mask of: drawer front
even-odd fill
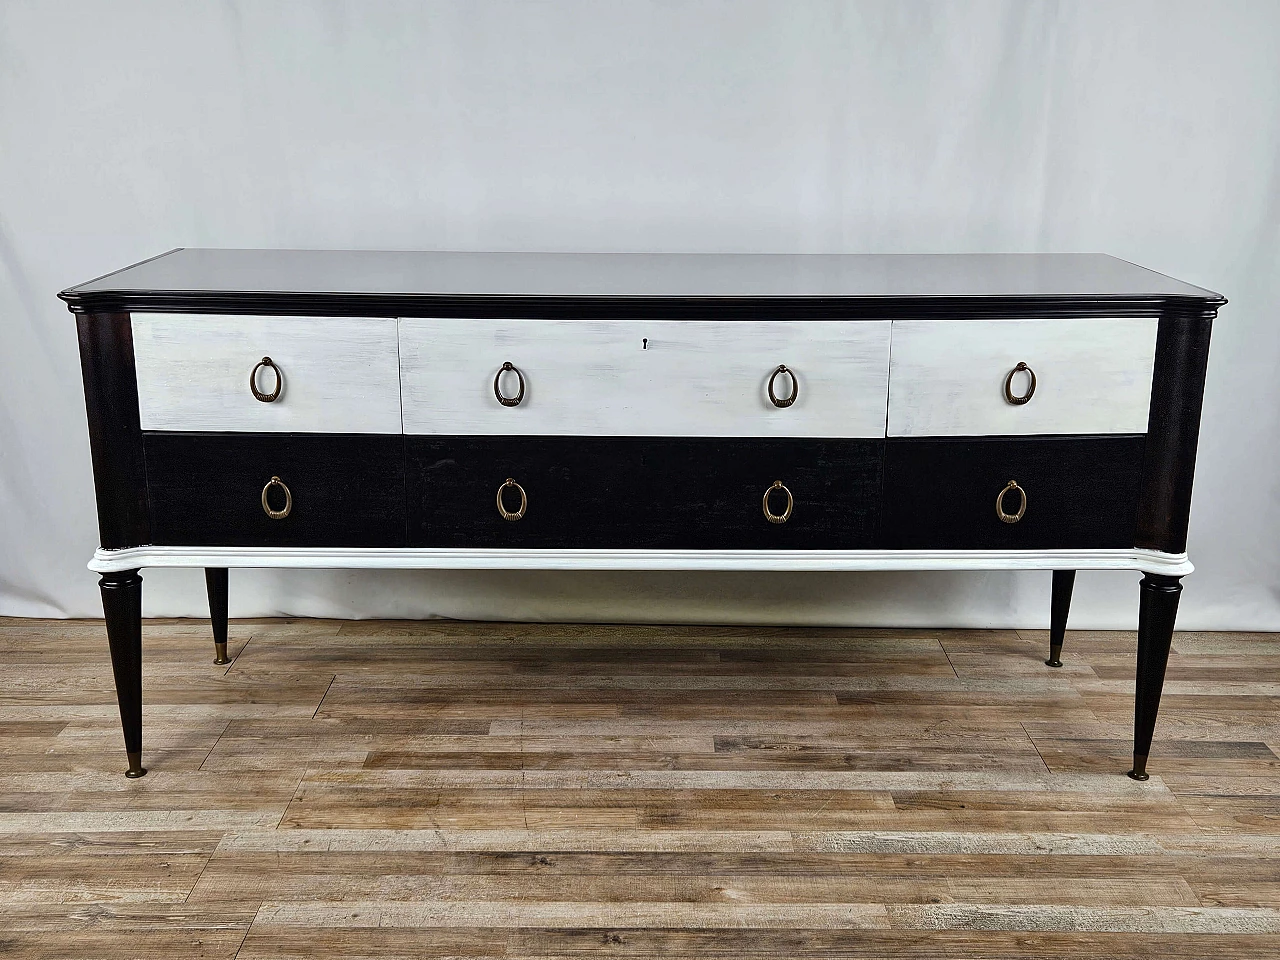
[[[888,435],[905,437],[994,435],[1146,433],[1158,321],[1153,318],[1113,319],[926,321],[894,321],[889,396]],[[1015,400],[1027,394],[1031,373],[1035,374],[1035,390],[1025,403],[1010,402],[1005,393],[1006,378],[1022,362],[1030,372],[1016,371],[1008,387]]]
[[[412,546],[479,547],[728,549],[855,549],[873,546],[877,528],[883,441],[672,439],[406,437],[410,539]],[[527,508],[519,521],[502,518],[495,498],[508,477],[523,488]],[[792,509],[784,523],[774,523],[765,518],[762,499],[776,479],[791,493]],[[770,509],[777,517],[786,514],[787,496],[781,489],[771,492]],[[520,491],[510,486],[504,490],[504,509],[515,514],[521,505]]]
[[[401,429],[396,323],[394,319],[134,314],[132,320],[142,430],[175,431],[399,433]],[[280,375],[278,396],[266,403],[254,396],[249,379],[262,358],[269,357]],[[263,397],[271,397],[277,383],[275,370],[260,366],[254,382]]]
[[[1061,438],[903,439],[886,441],[883,530],[889,548],[940,549],[1013,549],[1132,548],[1144,444],[1143,436],[1094,436]],[[1025,510],[1016,522],[1005,522],[997,512],[997,496],[1006,517],[1017,517],[1025,493]],[[1005,489],[1014,480],[1020,489]]]
[[[405,501],[403,441],[400,436],[160,433],[144,435],[154,543],[197,546],[403,546],[405,541]],[[262,502],[263,491],[274,476],[280,479],[267,493],[267,507],[278,512],[289,506],[288,515],[277,519],[268,516]]]
[[[871,438],[884,436],[890,325],[886,322],[679,322],[401,319],[400,347],[405,433],[425,435],[523,435]],[[769,398],[770,381],[780,365],[794,372],[798,389],[793,403],[779,407]],[[495,394],[493,381],[506,362],[518,369],[502,375],[500,387],[510,400],[524,394],[518,405],[503,405]],[[773,378],[774,395],[785,404],[794,389],[788,373]]]

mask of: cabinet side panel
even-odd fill
[[[145,483],[145,464],[141,438],[138,396],[130,315],[123,313],[77,315],[78,336],[102,548],[113,549],[151,543],[151,535]]]
[[[1216,308],[1190,313],[1166,313],[1159,322],[1148,433],[1144,455],[1142,486],[1137,519],[1136,546],[1174,553],[1185,551],[1211,330]]]

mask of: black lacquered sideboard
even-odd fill
[[[218,663],[225,663],[229,567],[837,571],[910,570],[1052,570],[1049,668],[1060,659],[1076,570],[1140,571],[1133,777],[1144,780],[1187,557],[1186,540],[1208,346],[1222,296],[1105,255],[834,255],[552,254],[178,249],[62,292],[78,327],[101,540],[90,566],[100,580],[130,777],[142,776],[141,568],[204,567]]]

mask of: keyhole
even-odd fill
[[[647,338],[642,338],[642,349],[648,350],[647,349]]]

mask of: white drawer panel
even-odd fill
[[[894,321],[889,392],[888,435],[910,437],[931,436],[1146,433],[1157,329],[1156,318],[1128,319],[970,320]],[[1004,391],[1006,377],[1020,361],[1027,364],[1037,377],[1033,398],[1021,406],[1007,402]],[[1028,376],[1018,372],[1011,387],[1016,397],[1026,393]]]
[[[133,314],[132,321],[142,426],[143,430],[263,432],[399,433],[401,429],[396,323],[394,319]],[[270,357],[282,372],[283,382],[279,397],[271,403],[257,400],[250,389],[250,372],[263,357]],[[271,370],[259,370],[258,388],[269,394],[275,384]]]
[[[404,429],[408,434],[763,437],[776,436],[847,438],[884,436],[890,326],[888,322],[724,322],[484,320],[401,319],[400,336]],[[526,381],[526,398],[516,407],[501,406],[493,393],[494,376],[508,360],[520,370]],[[793,406],[777,408],[766,392],[770,376],[781,363],[797,374],[800,392]],[[792,387],[785,375],[778,378],[776,393],[787,397]],[[517,378],[506,373],[503,387],[510,396],[517,392]]]

